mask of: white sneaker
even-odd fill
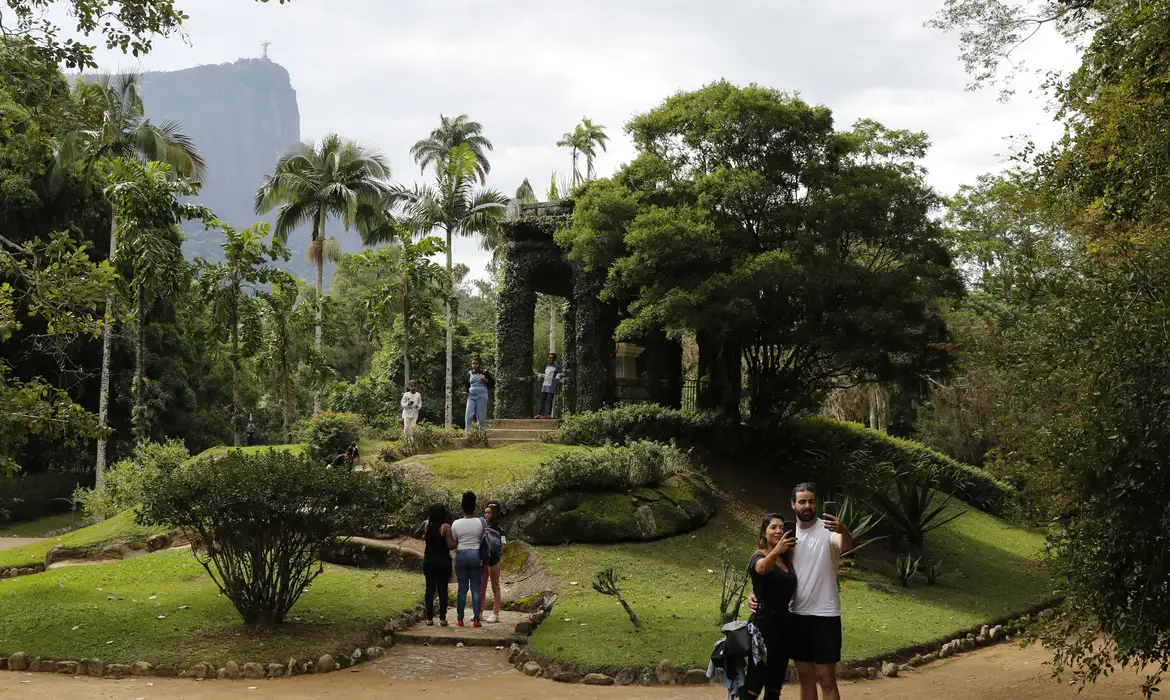
[[[495,624],[499,622],[499,616],[494,613],[489,613],[486,617],[486,622]]]

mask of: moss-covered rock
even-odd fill
[[[678,474],[656,487],[639,489],[624,493],[614,492],[577,492],[561,494],[528,510],[511,515],[509,531],[526,541],[536,544],[558,544],[568,542],[616,542],[653,540],[693,530],[705,524],[716,511],[716,499],[713,491],[705,479],[696,474]]]

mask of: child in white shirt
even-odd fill
[[[410,380],[407,384],[406,391],[401,398],[402,416],[404,427],[404,432],[409,432],[416,423],[418,419],[422,403],[421,395],[418,391],[417,380]]]

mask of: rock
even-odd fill
[[[970,651],[975,649],[979,646],[977,641],[975,638],[969,637],[964,642],[964,650]]]
[[[286,677],[291,677],[295,675],[299,675],[302,671],[301,665],[294,658],[290,658],[286,665]]]
[[[976,635],[973,633],[968,633],[965,638],[965,639],[973,641],[976,639]]]
[[[990,626],[985,624],[981,628],[979,634],[976,636],[988,637],[990,632]]]
[[[47,673],[52,673],[56,672],[56,660],[50,659],[40,659],[37,663],[35,670],[36,672]]]
[[[639,673],[639,683],[643,685],[656,685],[658,682],[656,671],[652,669],[646,668]]]
[[[891,662],[883,662],[881,671],[882,675],[888,678],[894,678],[898,676],[898,669],[897,665]]]
[[[934,661],[938,660],[939,656],[937,652],[933,652],[923,656],[923,663],[930,663]]]
[[[534,623],[530,621],[521,621],[516,624],[515,629],[515,634],[526,635],[531,635],[534,629]]]
[[[126,664],[116,664],[109,664],[106,668],[105,677],[116,678],[124,678],[131,675],[132,669],[130,665]]]
[[[922,655],[914,655],[908,662],[909,667],[916,667],[920,666],[924,663],[924,659]]]
[[[228,677],[228,675],[226,667],[218,670],[216,675],[219,680],[226,680]]]
[[[304,670],[306,674],[314,674],[316,671],[316,666],[314,662],[310,661],[306,661],[304,665]]]
[[[589,673],[584,676],[582,683],[586,685],[597,686],[609,686],[614,684],[614,680],[612,677],[599,673]]]
[[[124,543],[118,542],[106,546],[99,555],[102,560],[122,560],[130,550]]]
[[[1057,609],[1053,608],[1049,608],[1040,612],[1038,616],[1041,620],[1047,621],[1051,621],[1057,618],[1058,613]]]
[[[227,677],[234,680],[240,678],[241,674],[241,670],[237,662],[233,661],[229,661],[225,666],[225,670]]]
[[[78,675],[79,665],[78,661],[58,661],[55,668],[57,673],[68,675]]]
[[[456,648],[464,648],[464,646],[465,646],[463,642],[459,642],[456,644]]]
[[[181,675],[185,677],[195,678],[201,680],[206,678],[215,673],[213,668],[209,670],[208,664],[200,662],[202,663],[197,663],[185,670]]]
[[[328,654],[325,654],[320,657],[315,667],[318,673],[327,673],[333,670],[335,662],[332,656]]]
[[[363,657],[363,649],[356,649],[351,655],[354,664],[357,664]]]
[[[1001,640],[1004,636],[1004,630],[1002,626],[998,625],[991,629],[990,633],[990,637],[992,641],[997,641]]]
[[[521,649],[520,645],[514,642],[509,649],[509,657],[508,659],[510,664],[516,664],[520,653]]]
[[[142,661],[138,661],[131,665],[131,673],[135,676],[149,676],[153,674],[154,669],[153,665],[148,662]]]
[[[8,670],[21,672],[29,670],[29,660],[27,654],[23,652],[15,652],[8,657]]]
[[[8,656],[0,656],[0,671],[8,671]]]
[[[81,547],[68,547],[57,545],[48,551],[45,555],[43,566],[46,570],[54,563],[65,560],[86,558],[88,554],[88,549]]]
[[[171,539],[169,535],[165,533],[159,533],[149,538],[146,543],[146,547],[151,553],[165,548],[170,544]]]
[[[984,645],[990,642],[991,640],[989,635],[981,633],[975,640],[979,645]]]
[[[525,675],[531,677],[539,677],[542,671],[541,667],[538,663],[530,661],[530,662],[525,663],[522,670]]]
[[[580,672],[569,670],[559,670],[553,674],[552,679],[557,682],[564,683],[578,683],[582,680],[583,676]]]
[[[707,676],[705,670],[699,669],[691,669],[686,671],[683,677],[683,683],[687,685],[705,685],[711,681]]]
[[[615,685],[622,686],[627,686],[633,684],[636,678],[634,669],[623,669],[615,675],[614,680]]]
[[[368,659],[374,659],[378,658],[383,655],[383,649],[380,647],[370,647],[365,650],[365,657]]]
[[[866,677],[872,680],[876,679],[878,675],[878,669],[875,667],[869,667],[866,672]]]
[[[898,672],[901,673],[908,672],[911,668],[912,667],[908,664],[902,664],[898,666]]]
[[[250,679],[263,679],[265,676],[265,672],[264,668],[260,663],[252,662],[248,662],[243,665],[241,670],[245,678]]]
[[[275,663],[268,665],[267,672],[267,677],[272,678],[278,678],[285,675],[285,668],[284,664]]]
[[[668,660],[664,660],[658,664],[655,672],[658,682],[664,685],[675,684],[681,681],[682,675],[677,666]]]
[[[345,654],[339,654],[335,659],[335,669],[348,669],[354,665],[353,660],[351,657]],[[459,643],[458,647],[463,643]]]
[[[951,647],[949,643],[943,645],[938,653],[938,657],[943,659],[948,658],[951,654]]]

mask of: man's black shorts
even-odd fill
[[[841,657],[842,639],[841,618],[792,614],[791,619],[792,633],[790,637],[790,656],[794,662],[814,662],[818,664],[827,664],[838,663]]]

